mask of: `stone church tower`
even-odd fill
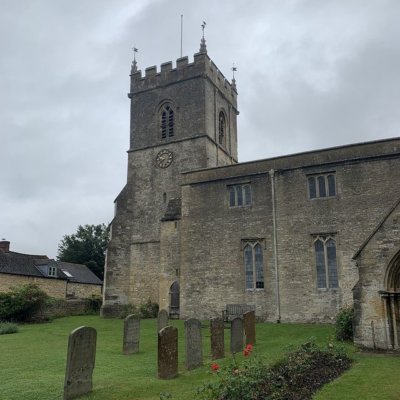
[[[179,292],[180,264],[181,172],[237,163],[237,95],[235,81],[229,83],[210,59],[203,38],[199,53],[195,53],[193,63],[188,63],[188,57],[179,58],[174,69],[171,62],[162,63],[159,73],[155,66],[146,69],[143,77],[134,60],[132,65],[130,91],[128,95],[131,101],[130,146],[128,153],[128,164],[127,183],[115,200],[115,215],[111,225],[111,239],[108,247],[106,261],[104,298],[102,316],[113,316],[118,314],[121,305],[130,304],[140,305],[150,299],[164,307],[169,306],[171,293]]]

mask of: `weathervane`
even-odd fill
[[[236,68],[234,63],[233,63],[231,68],[232,72],[232,87],[236,92],[236,86],[235,73],[237,70],[237,66]]]
[[[235,73],[237,70],[237,66],[236,68],[234,63],[233,63],[231,68],[233,76],[232,74],[232,79],[234,82],[235,78]]]
[[[204,20],[202,24],[201,23],[202,32],[202,36],[200,48],[200,53],[207,53],[206,40],[205,42],[204,31],[206,26],[206,22]]]
[[[135,44],[134,47],[132,49],[134,53],[132,65],[131,69],[131,73],[137,72],[137,68],[136,55],[137,51],[138,53],[138,48],[135,47]]]
[[[204,40],[204,31],[206,26],[206,22],[204,20],[201,26],[202,28],[202,37]]]

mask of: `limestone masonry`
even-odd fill
[[[156,67],[147,68],[144,76],[132,65],[130,94],[131,119],[127,182],[115,201],[115,215],[111,225],[111,238],[107,252],[102,316],[116,316],[123,304],[143,304],[150,299],[169,311],[171,317],[203,319],[220,316],[228,303],[254,305],[257,319],[268,321],[297,322],[332,322],[340,307],[355,305],[356,342],[365,346],[389,349],[399,349],[400,245],[400,138],[344,146],[243,163],[237,161],[237,94],[235,81],[228,82],[203,49],[190,64],[187,57],[179,58],[174,69],[171,62],[162,64],[159,73]]]

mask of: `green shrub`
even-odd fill
[[[139,310],[141,318],[156,318],[158,314],[159,309],[159,305],[157,303],[153,303],[150,299],[144,304],[140,305],[140,306]]]
[[[45,305],[49,298],[49,297],[44,291],[34,284],[29,284],[12,288],[8,293],[0,293],[0,320],[8,321],[25,322],[33,321],[38,318],[38,314]]]
[[[156,318],[158,314],[159,309],[159,305],[157,303],[153,303],[150,299],[144,304],[141,304],[138,309],[134,304],[121,305],[121,311],[120,309],[119,318],[125,319],[128,315],[133,314],[138,314],[141,318],[145,319],[152,318]]]
[[[119,318],[124,319],[129,315],[138,313],[137,307],[132,304],[125,304],[127,305],[122,305],[119,314]]]
[[[344,308],[339,311],[336,317],[335,326],[335,335],[337,340],[344,341],[353,341],[353,324],[352,326],[354,312],[353,308]]]
[[[342,347],[336,348],[332,346],[327,350],[320,349],[312,342],[307,342],[295,350],[287,354],[284,359],[269,368],[261,361],[250,357],[239,366],[235,360],[227,368],[221,369],[215,363],[210,366],[218,374],[220,379],[216,382],[206,384],[197,390],[198,398],[204,400],[259,400],[263,399],[276,400],[306,400],[311,399],[313,394],[325,384],[336,378],[344,371],[350,367],[351,362]],[[244,355],[249,355],[245,348]]]
[[[102,305],[102,297],[94,294],[93,294],[87,299],[88,301],[88,310],[87,310],[89,314],[98,314]]]
[[[14,323],[6,322],[0,322],[0,335],[17,333],[18,331],[18,325]]]

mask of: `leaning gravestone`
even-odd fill
[[[171,326],[167,326],[158,332],[158,378],[163,379],[170,379],[176,377],[178,373],[178,332],[177,328]]]
[[[211,345],[211,356],[213,360],[223,358],[224,356],[224,323],[222,318],[215,317],[210,319],[210,323]]]
[[[244,314],[244,330],[246,338],[246,345],[250,344],[254,345],[256,340],[255,319],[255,311],[249,311]]]
[[[157,325],[158,332],[162,329],[168,325],[168,320],[169,316],[167,311],[165,309],[161,309],[158,314]]]
[[[92,389],[92,375],[95,364],[96,346],[97,333],[95,329],[90,327],[79,327],[71,332],[69,336],[65,379],[64,388],[64,400],[73,399],[91,391]]]
[[[230,349],[232,353],[242,352],[243,348],[243,322],[242,318],[238,317],[234,318],[231,322],[231,334]]]
[[[127,355],[137,353],[139,350],[140,326],[140,316],[132,314],[125,318],[124,323],[123,349],[123,354]]]
[[[201,323],[198,319],[190,318],[184,321],[185,333],[185,348],[186,356],[185,365],[188,370],[195,369],[203,364],[202,343]]]

